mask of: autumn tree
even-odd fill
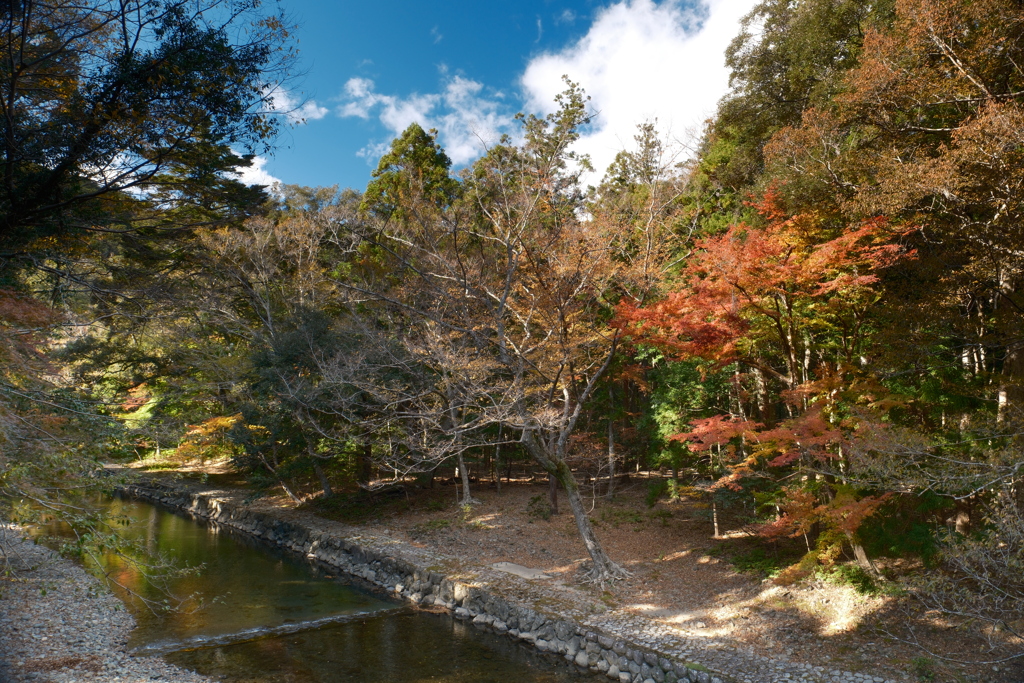
[[[675,289],[663,300],[643,308],[627,300],[619,307],[622,328],[681,359],[700,359],[735,368],[735,392],[731,412],[694,421],[691,429],[672,438],[690,442],[693,451],[729,450],[723,485],[738,488],[774,478],[798,464],[813,472],[842,469],[842,418],[830,378],[854,376],[869,339],[868,309],[877,301],[878,272],[904,256],[885,220],[877,219],[831,231],[814,215],[788,216],[778,208],[777,196],[770,191],[758,206],[763,225],[736,224],[724,234],[698,240]],[[834,505],[840,499],[833,491],[825,497]],[[847,525],[844,530],[851,539],[857,527]],[[794,489],[782,492],[784,496],[804,495]]]
[[[351,421],[353,430],[378,443],[373,460],[380,469],[401,476],[434,472],[443,465],[454,462],[461,485],[460,505],[477,504],[471,493],[468,454],[495,445],[493,425],[500,422],[500,411],[496,409],[493,393],[493,375],[498,369],[492,357],[470,343],[466,336],[454,335],[443,324],[399,314],[390,317],[386,311],[378,311],[372,316],[356,315],[344,324],[345,333],[354,342],[343,352],[322,359],[321,370],[326,383],[333,387],[330,406]]]
[[[678,291],[685,295],[645,309],[651,339],[667,352],[737,368],[732,411],[694,424],[679,437],[707,459],[727,454],[735,476],[723,484],[777,479],[777,475],[801,471],[803,484],[786,486],[768,509],[766,533],[792,535],[830,527],[841,535],[890,537],[875,547],[910,549],[909,539],[891,536],[903,522],[928,526],[948,571],[916,594],[952,613],[990,620],[1010,609],[1019,584],[997,565],[1016,566],[1018,528],[1009,521],[1020,505],[1020,433],[1019,172],[1021,10],[1016,2],[898,1],[889,3],[759,3],[731,48],[732,86],[704,140],[696,167],[694,203],[721,207],[701,221],[706,234],[731,238],[734,248],[713,239],[687,263]],[[813,283],[784,278],[764,291],[759,275],[784,273],[774,253],[798,260],[801,275],[825,278]],[[736,199],[772,196],[776,216],[749,214],[762,200],[738,209]],[[874,260],[882,243],[909,256],[886,265]],[[854,289],[830,292],[827,282],[843,271]],[[988,580],[1007,600],[989,602],[980,586]],[[837,257],[838,270],[829,275],[817,266]],[[766,255],[766,238],[781,240]],[[709,275],[691,271],[701,263]]]
[[[235,222],[261,209],[264,191],[241,184],[230,174],[249,162],[241,155],[264,151],[278,127],[272,107],[273,85],[284,81],[291,56],[287,31],[279,16],[264,13],[256,2],[55,2],[7,2],[0,7],[0,280],[11,304],[2,324],[23,354],[33,342],[32,363],[7,366],[0,388],[0,411],[21,428],[5,443],[4,496],[54,477],[66,483],[93,466],[102,451],[120,455],[126,443],[111,419],[123,397],[110,389],[140,387],[140,375],[165,372],[173,366],[160,349],[128,343],[131,328],[162,315],[188,279],[196,242],[182,239],[191,227]],[[105,382],[91,383],[77,381],[105,373]],[[28,425],[48,413],[51,425]],[[61,486],[35,491],[60,495]]]
[[[4,179],[0,196],[0,237],[7,260],[16,258],[40,238],[71,239],[102,230],[123,231],[137,226],[182,228],[180,216],[171,223],[162,222],[169,206],[194,206],[194,222],[208,222],[230,194],[242,194],[245,188],[223,174],[245,163],[230,146],[261,151],[278,127],[272,109],[273,83],[285,77],[287,29],[279,16],[260,14],[258,2],[122,2],[54,2],[8,3],[0,16],[0,134],[3,140],[0,173]],[[128,190],[160,201],[133,201]]]
[[[755,5],[742,20],[740,32],[726,51],[726,63],[730,70],[730,91],[720,102],[717,114],[707,129],[698,162],[705,192],[726,195],[715,200],[720,211],[740,212],[745,191],[760,180],[764,168],[763,149],[774,133],[787,126],[798,124],[805,109],[826,103],[843,88],[843,76],[857,63],[866,31],[873,25],[886,23],[891,11],[891,1],[865,3],[854,0],[812,0],[795,3],[782,0],[765,0]]]
[[[918,3],[896,2],[892,29],[877,28],[866,33],[861,61],[845,78],[845,91],[830,104],[806,111],[802,123],[779,131],[767,148],[769,166],[790,207],[809,201],[854,218],[883,213],[896,222],[917,223],[922,228],[911,237],[919,255],[884,281],[885,305],[876,311],[880,332],[873,360],[880,373],[897,373],[911,363],[921,369],[907,375],[900,389],[918,400],[916,415],[908,421],[925,432],[946,431],[969,452],[972,431],[1015,433],[1019,428],[1021,389],[1019,278],[1019,187],[1017,173],[1022,92],[1019,59],[1022,13],[1013,2],[963,3]],[[1006,459],[995,456],[990,481],[1020,488],[998,474]],[[952,476],[941,490],[956,496],[958,476]]]
[[[235,357],[245,359],[230,389],[231,397],[220,409],[222,413],[240,415],[230,434],[244,451],[237,459],[239,465],[287,488],[288,474],[313,469],[326,496],[333,493],[326,467],[346,459],[348,441],[358,436],[347,428],[346,417],[335,410],[332,390],[320,373],[321,359],[352,350],[338,323],[344,318],[348,301],[334,279],[351,264],[354,247],[341,226],[355,216],[360,199],[358,194],[325,187],[315,192],[285,187],[280,202],[284,207],[263,217],[252,218],[241,226],[201,232],[201,240],[207,249],[205,268],[213,276],[205,298],[206,310],[201,317],[202,327],[233,346]]]
[[[928,3],[898,2],[892,29],[867,31],[861,63],[846,76],[845,91],[832,104],[807,111],[802,124],[781,130],[767,148],[771,168],[790,204],[823,202],[854,218],[883,214],[895,221],[917,222],[924,226],[916,241],[920,258],[891,283],[893,317],[914,323],[889,340],[899,355],[912,354],[926,365],[935,347],[956,348],[966,385],[969,377],[991,377],[990,394],[1003,417],[1018,410],[1020,365],[1016,295],[1018,272],[1016,217],[1020,200],[1015,170],[1020,126],[1021,76],[1018,61],[1021,15],[1014,2],[963,3],[959,2]]]
[[[524,143],[515,147],[507,141],[492,148],[462,176],[461,199],[448,206],[434,202],[418,174],[406,175],[413,200],[400,218],[377,219],[362,236],[390,265],[391,279],[348,286],[410,316],[418,325],[448,337],[443,348],[460,351],[450,356],[456,366],[438,365],[438,377],[454,377],[465,371],[465,357],[480,358],[480,372],[472,372],[475,388],[458,390],[481,398],[460,419],[478,430],[500,424],[506,434],[517,434],[525,451],[563,486],[579,531],[593,561],[592,577],[602,583],[624,573],[604,552],[594,533],[574,475],[567,463],[571,437],[616,349],[616,336],[602,321],[607,305],[602,299],[614,270],[607,238],[579,217],[584,197],[578,178],[586,162],[573,156],[570,147],[588,118],[585,95],[572,84],[558,99],[558,111],[546,117],[522,116]]]

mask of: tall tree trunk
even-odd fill
[[[997,397],[997,421],[1003,424],[1008,418],[1018,422],[1024,414],[1024,341],[1015,336],[1006,344]],[[996,315],[1004,320],[1008,314],[1002,310],[1007,308],[1002,299],[1011,304],[1014,300],[1018,284],[1015,269],[1001,268],[999,272],[999,285],[1003,296],[993,301]],[[1019,311],[1015,310],[1009,314],[1011,319],[1015,319]]]
[[[609,419],[608,428],[608,466],[609,470],[608,477],[608,482],[606,494],[606,498],[610,499],[614,496],[616,455],[613,428],[613,423]]]
[[[721,538],[719,524],[717,506],[713,497],[712,499],[712,509],[713,531],[713,537],[717,539],[717,538]]]
[[[552,515],[558,515],[558,495],[557,497],[558,484],[554,475],[549,474],[549,490],[548,494],[550,510]]]
[[[356,475],[357,483],[364,485],[368,485],[371,477],[372,449],[372,445],[368,442],[361,447],[357,452],[356,461]]]
[[[593,566],[589,573],[591,579],[602,586],[608,582],[617,578],[623,578],[629,574],[610,559],[596,537],[583,501],[580,495],[577,482],[569,467],[563,461],[559,463],[557,478],[565,490],[568,502],[574,516],[578,531],[593,562]]]
[[[1016,342],[1007,347],[1002,369],[997,397],[997,420],[1001,423],[1005,422],[1010,416],[1020,419],[1024,408],[1024,368],[1024,344]]]
[[[490,477],[493,483],[493,458],[489,451],[484,451],[485,459],[483,471],[487,474],[483,476]],[[483,481],[483,477],[481,477],[481,482]]]
[[[320,463],[314,460],[313,468],[321,484],[324,498],[330,498],[333,494],[333,492],[328,479]]]
[[[457,457],[457,465],[461,481],[462,491],[460,505],[473,505],[476,501],[471,498],[470,488],[469,473],[464,461],[463,455],[460,451]]]
[[[571,470],[561,455],[545,446],[532,430],[526,428],[520,441],[536,462],[546,469],[549,474],[554,476],[564,489],[580,535],[594,564],[589,571],[589,578],[601,586],[615,579],[625,577],[630,574],[608,557],[595,535],[584,504],[580,495],[577,482]]]
[[[877,568],[868,556],[864,548],[859,542],[855,541],[852,535],[848,534],[847,535],[856,560],[860,567],[871,576],[877,578],[881,576]]]
[[[498,437],[498,442],[496,445],[494,460],[494,468],[496,488],[497,492],[501,493],[501,478],[502,474],[501,469],[501,443],[503,432],[503,425],[499,424]]]
[[[313,442],[307,439],[307,449],[313,465],[314,472],[318,478],[322,488],[324,498],[330,498],[333,494],[329,481],[322,467],[316,454]]]
[[[300,504],[303,502],[290,488],[285,482],[283,478],[278,477],[278,481],[282,488],[285,492],[295,503]]]
[[[259,456],[264,466],[268,471],[279,483],[287,495],[297,504],[301,504],[302,500],[297,496],[293,492],[283,479],[278,473],[277,469],[260,454]]]

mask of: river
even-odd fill
[[[161,654],[173,663],[225,681],[272,683],[304,683],[353,681],[398,683],[419,681],[480,683],[513,681],[556,683],[581,679],[581,674],[557,656],[540,654],[507,638],[481,631],[446,615],[415,611],[360,586],[326,568],[223,529],[205,525],[142,502],[114,499],[102,503],[121,535],[146,547],[150,563],[199,568],[176,576],[145,568],[113,552],[98,553],[91,569],[108,574],[115,592],[130,607],[138,623],[130,644],[138,654]],[[159,608],[164,601],[179,606],[173,610]],[[54,526],[50,532],[68,533]]]

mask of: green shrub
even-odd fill
[[[786,567],[788,563],[782,560],[777,553],[770,555],[762,548],[758,547],[745,552],[734,555],[730,560],[734,567],[740,572],[757,574],[764,577],[773,577]]]
[[[944,528],[944,520],[954,508],[954,502],[931,491],[926,491],[917,495],[896,497],[881,507],[858,531],[866,550],[870,556],[902,557],[910,555],[921,557],[927,565],[933,561],[938,551],[936,532]]]
[[[553,510],[544,495],[534,495],[530,500],[527,506],[527,513],[529,517],[536,519],[550,520]]]
[[[899,593],[899,589],[892,584],[878,581],[860,566],[852,564],[835,565],[830,568],[819,568],[818,577],[823,580],[836,585],[849,585],[859,593],[866,595],[895,595]]]
[[[843,564],[834,566],[819,573],[820,578],[836,585],[847,585],[852,587],[860,593],[865,594],[872,594],[878,591],[874,578],[860,566]]]
[[[667,509],[659,509],[651,512],[649,515],[652,520],[656,519],[660,521],[662,526],[666,527],[669,526],[669,521],[672,517],[672,512]]]
[[[621,524],[625,523],[641,525],[645,522],[645,517],[637,511],[612,508],[602,510],[600,517],[602,520],[609,523],[616,528]]]
[[[920,681],[931,681],[935,680],[936,676],[934,669],[934,662],[928,657],[921,656],[913,659],[911,662],[913,672]]]
[[[669,491],[669,480],[659,479],[648,483],[648,489],[645,501],[648,507],[654,507],[658,500],[666,496]]]

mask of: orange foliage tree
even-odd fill
[[[787,478],[807,485],[775,488],[777,519],[762,528],[765,535],[800,535],[815,523],[840,532],[867,566],[855,534],[860,522],[879,505],[880,498],[855,495],[842,484],[843,436],[859,424],[842,408],[850,377],[859,375],[872,329],[866,311],[878,298],[879,271],[913,255],[894,239],[908,230],[893,228],[882,216],[843,226],[819,214],[787,215],[781,207],[778,193],[769,189],[755,206],[763,221],[762,225],[738,224],[717,235],[699,240],[675,287],[662,301],[642,308],[626,300],[618,308],[618,325],[637,339],[655,345],[681,359],[705,359],[734,369],[735,393],[731,412],[691,422],[692,429],[672,438],[686,442],[695,453],[717,453],[726,469],[718,485],[738,490]],[[823,533],[820,538],[835,548],[836,534]],[[813,505],[803,500],[810,494],[818,502]]]

